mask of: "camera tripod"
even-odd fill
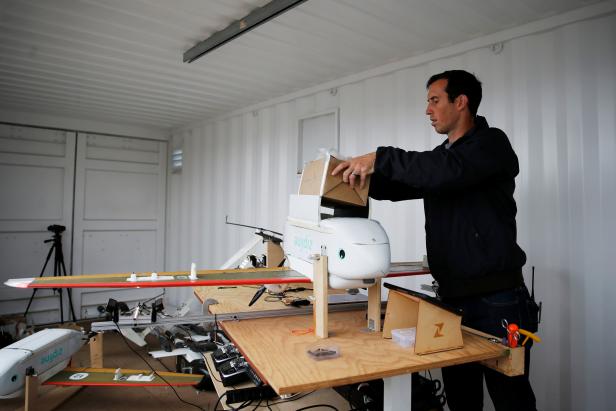
[[[63,276],[67,276],[62,248],[61,234],[66,228],[60,225],[51,225],[46,229],[54,233],[51,239],[44,240],[44,243],[52,242],[52,245],[48,253],[39,277],[43,277],[47,266],[51,258],[51,256],[55,250],[54,259],[54,268],[53,273],[54,277]],[[61,323],[64,323],[63,290],[60,288],[53,288],[54,293],[58,290],[60,299],[60,319]],[[71,313],[74,322],[76,319],[73,306],[71,290],[69,289],[64,289],[67,294]],[[27,315],[36,293],[39,289],[34,289],[24,313],[24,318]]]

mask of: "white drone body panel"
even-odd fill
[[[79,350],[86,342],[84,334],[78,331],[66,329],[45,329],[1,349],[0,350],[0,398],[11,398],[21,395],[24,388],[27,371],[30,367],[41,382],[46,380],[67,366],[73,354]]]
[[[320,200],[318,196],[291,196],[291,211],[285,227],[284,246],[290,267],[313,280],[313,259],[315,255],[328,255],[329,288],[342,289],[369,287],[374,284],[376,279],[383,277],[388,273],[390,265],[390,248],[388,236],[380,224],[374,220],[358,217],[333,217],[325,219],[320,219]]]

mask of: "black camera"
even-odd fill
[[[65,231],[66,229],[66,227],[65,226],[57,225],[54,224],[47,227],[47,230],[52,232],[55,234],[59,234]]]

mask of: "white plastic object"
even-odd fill
[[[197,274],[196,267],[196,263],[192,262],[194,263],[191,263],[191,266],[189,279],[192,280],[197,280]]]
[[[113,379],[115,381],[120,381],[122,379],[123,375],[121,372],[121,368],[117,368],[115,371]]]
[[[392,339],[394,342],[402,347],[412,347],[415,345],[416,331],[416,327],[409,328],[399,329],[394,329],[391,331],[392,335]]]
[[[127,377],[127,381],[136,382],[150,382],[154,380],[155,378],[154,373],[152,373],[148,375],[139,374],[133,375]]]

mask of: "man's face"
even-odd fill
[[[426,113],[429,117],[432,125],[437,133],[442,134],[447,134],[454,129],[460,117],[460,112],[456,108],[456,102],[457,98],[451,103],[445,90],[447,85],[447,79],[439,79],[431,84],[428,89],[428,94],[427,99],[428,103]]]

